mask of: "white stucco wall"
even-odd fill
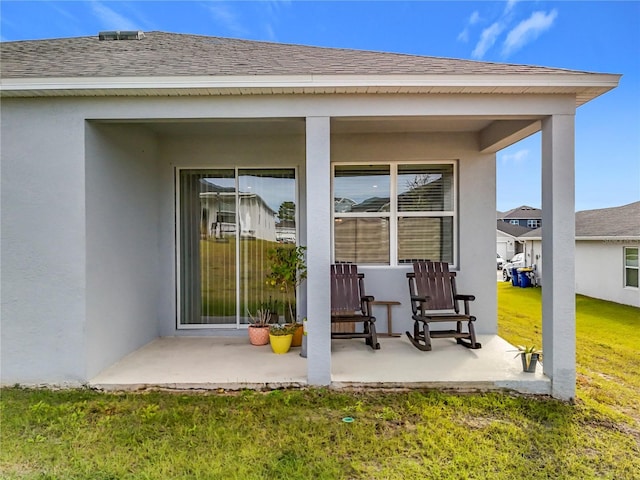
[[[460,293],[476,295],[476,301],[472,303],[472,313],[477,317],[476,328],[477,333],[495,333],[497,329],[497,318],[495,268],[495,155],[478,153],[476,135],[469,133],[447,133],[416,134],[332,135],[332,162],[354,161],[457,160],[458,168],[458,217],[457,286]],[[378,300],[398,300],[402,305],[393,308],[394,330],[400,333],[413,328],[406,275],[413,268],[408,265],[395,267],[371,266],[359,268],[366,276],[367,294],[372,295]],[[380,332],[386,332],[386,309],[376,308],[377,327]]]
[[[624,246],[636,247],[640,245],[638,241],[610,240],[577,240],[575,244],[575,283],[576,293],[587,296],[622,304],[640,307],[640,288],[624,287]],[[542,276],[542,246],[539,240],[525,242],[527,258],[533,258],[533,263],[536,267],[538,278]]]
[[[86,379],[84,355],[85,282],[85,235],[84,122],[77,114],[77,107],[60,100],[34,99],[17,100],[1,99],[2,122],[1,247],[1,363],[0,379],[3,384],[22,383],[80,383]]]
[[[86,128],[86,302],[85,343],[88,378],[92,377],[127,354],[158,336],[159,262],[159,194],[157,156],[157,141],[154,135],[141,126],[87,123]]]
[[[576,293],[613,302],[640,307],[640,289],[624,286],[624,254],[623,250],[624,246],[639,247],[639,242],[607,241],[602,240],[584,241],[578,240],[576,244]]]

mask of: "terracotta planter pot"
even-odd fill
[[[250,343],[257,346],[266,345],[269,341],[269,326],[261,327],[250,325],[248,328],[248,332]]]
[[[269,335],[269,339],[271,347],[274,353],[279,354],[283,354],[288,352],[290,348],[293,335],[291,333],[286,335]]]
[[[296,329],[293,335],[292,344],[291,342],[291,347],[299,347],[302,345],[303,329],[303,325],[301,324],[296,324]]]

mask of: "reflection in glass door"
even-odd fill
[[[248,312],[253,313],[264,304],[278,301],[280,313],[283,313],[284,300],[282,293],[265,284],[268,271],[267,252],[279,244],[296,244],[295,204],[296,184],[294,169],[218,169],[213,170],[181,170],[179,176],[179,324],[183,327],[230,327],[248,323]]]
[[[240,323],[247,323],[248,312],[254,313],[258,308],[268,308],[273,311],[273,304],[277,301],[277,311],[282,315],[284,299],[283,293],[266,284],[266,276],[269,270],[268,253],[280,243],[296,243],[295,204],[296,187],[295,182],[295,169],[248,169],[238,171],[239,199],[238,217],[240,230],[239,245]]]

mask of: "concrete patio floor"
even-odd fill
[[[520,358],[514,358],[514,347],[496,335],[483,335],[478,338],[483,348],[476,350],[467,349],[448,339],[434,339],[432,352],[422,352],[413,347],[406,337],[392,338],[380,337],[381,349],[375,352],[360,339],[332,341],[332,388],[363,387],[388,388],[433,388],[464,391],[508,389],[531,394],[550,394],[550,379],[544,376],[540,365],[535,373],[522,373]],[[300,348],[294,348],[285,355],[274,355],[268,345],[260,347],[251,346],[245,337],[163,337],[153,341],[127,356],[98,375],[89,382],[90,387],[106,390],[173,389],[179,390],[236,389],[265,389],[307,386],[306,374],[307,370],[306,359],[299,356]]]

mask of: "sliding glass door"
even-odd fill
[[[179,283],[179,327],[186,328],[219,327],[238,327],[246,323],[249,312],[253,313],[262,305],[284,300],[281,293],[266,284],[268,269],[268,252],[279,244],[296,244],[296,181],[294,169],[208,169],[204,170],[180,170],[178,182],[179,237],[178,241]]]

